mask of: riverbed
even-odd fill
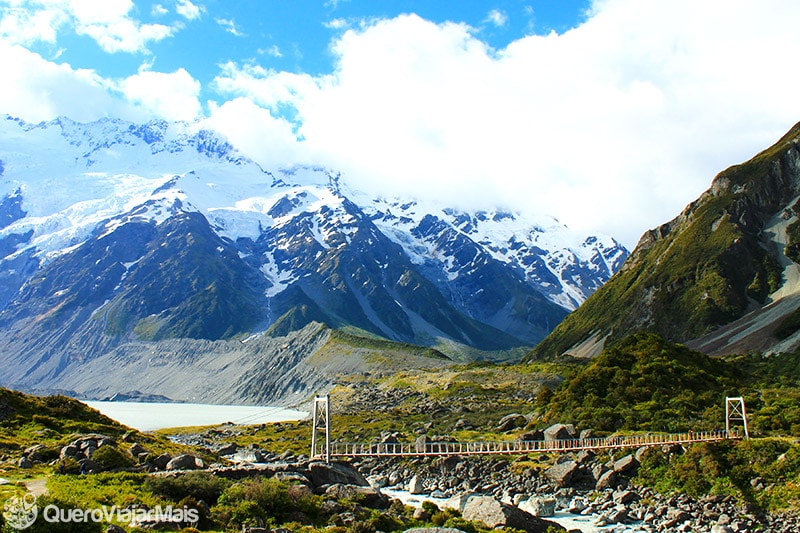
[[[307,417],[309,413],[303,411],[271,406],[247,406],[180,403],[128,402],[94,401],[85,401],[84,403],[126,426],[142,431],[152,431],[165,428],[212,425],[230,422],[236,424],[257,424],[300,420]]]

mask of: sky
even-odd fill
[[[607,233],[632,248],[644,231],[670,220],[707,188],[716,173],[767,148],[799,120],[800,1],[794,0],[467,0],[456,2],[405,0],[0,0],[0,112],[35,123],[63,116],[84,122],[112,116],[139,122],[157,119],[197,121],[224,134],[235,146],[269,170],[298,165],[324,166],[342,173],[346,182],[368,193],[436,199],[464,209],[497,208],[553,216],[576,231]]]

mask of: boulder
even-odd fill
[[[45,445],[38,444],[25,449],[22,455],[26,457],[33,463],[40,462],[44,461],[42,454],[46,449]]]
[[[25,456],[23,456],[18,460],[17,467],[23,469],[29,469],[33,467],[33,465],[29,458]]]
[[[421,478],[417,475],[412,477],[409,483],[408,490],[409,494],[416,495],[423,494],[424,492],[423,482]]]
[[[552,442],[558,440],[564,440],[575,439],[577,435],[575,431],[574,426],[562,424],[553,424],[553,425],[544,430],[544,440],[547,442]]]
[[[453,496],[443,503],[442,507],[446,509],[451,509],[456,510],[462,513],[468,501],[472,498],[480,496],[478,493],[464,493]]]
[[[152,461],[153,466],[159,470],[166,470],[168,463],[172,460],[172,456],[166,452],[155,457]]]
[[[132,457],[137,458],[142,454],[147,452],[147,451],[144,447],[137,443],[135,443],[130,447],[129,452]]]
[[[527,432],[520,435],[515,439],[517,442],[521,442],[544,441],[544,432],[541,430],[536,430],[532,432]]]
[[[613,470],[609,470],[601,474],[596,483],[595,489],[598,490],[612,489],[616,487],[618,478],[618,474]]]
[[[524,511],[529,513],[534,516],[543,517],[554,516],[556,509],[556,499],[552,497],[532,497],[520,503],[519,508]]]
[[[545,477],[558,487],[561,488],[569,485],[576,476],[578,472],[579,466],[575,461],[569,460],[553,466],[547,469],[544,473]]]
[[[620,504],[627,504],[640,499],[639,495],[633,491],[627,490],[621,490],[613,493],[613,501]]]
[[[428,449],[429,439],[426,435],[422,435],[416,439],[415,444],[415,453],[426,453]]]
[[[481,522],[491,529],[502,527],[519,529],[531,533],[546,533],[550,527],[557,531],[565,529],[554,522],[536,517],[516,507],[501,502],[489,496],[476,496],[468,501],[464,509],[462,516],[465,520]]]
[[[166,466],[166,470],[170,471],[179,470],[192,470],[205,467],[201,459],[189,454],[182,454],[170,459]]]
[[[527,419],[524,415],[517,413],[513,413],[503,417],[498,423],[497,430],[503,432],[510,431],[516,429],[520,427],[524,427],[527,423]]]
[[[639,465],[639,463],[634,456],[629,454],[616,461],[613,466],[613,470],[617,472],[622,474],[630,472],[636,469]]]
[[[335,462],[327,463],[319,461],[315,461],[308,464],[309,472],[309,477],[314,487],[320,487],[337,483],[361,486],[365,487],[370,485],[360,472],[348,462]]]
[[[237,452],[238,448],[237,443],[230,443],[220,448],[217,453],[221,456],[231,455]]]
[[[113,524],[111,525],[110,525],[106,528],[105,533],[126,533],[125,529],[119,526]]]
[[[62,460],[68,457],[74,458],[80,455],[82,455],[77,447],[73,445],[68,445],[63,447],[62,448],[60,454],[60,459]]]

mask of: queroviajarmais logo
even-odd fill
[[[3,515],[7,524],[13,528],[19,530],[24,530],[34,524],[38,514],[38,508],[36,504],[36,496],[31,493],[27,493],[21,497],[16,496],[12,497],[5,502],[3,510]]]

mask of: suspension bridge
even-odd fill
[[[415,442],[365,442],[359,443],[331,442],[330,405],[328,396],[317,396],[314,402],[311,457],[329,462],[334,458],[387,457],[471,456],[478,455],[524,455],[536,453],[594,451],[656,446],[687,445],[704,442],[713,442],[731,439],[749,438],[744,401],[742,397],[726,397],[725,430],[672,433],[650,433],[639,435],[613,436],[601,438],[534,440],[454,442],[419,440]],[[740,421],[743,426],[743,433],[731,425]]]

